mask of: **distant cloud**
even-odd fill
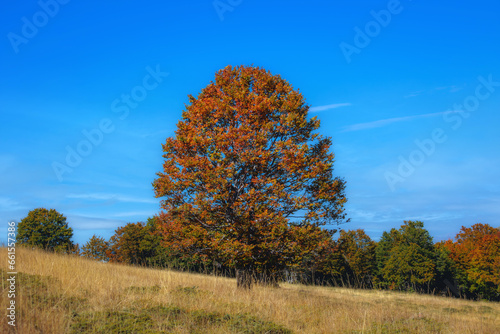
[[[24,207],[20,205],[20,203],[10,198],[2,197],[0,197],[0,209],[5,210],[16,210],[23,209]]]
[[[83,215],[75,214],[68,214],[67,219],[71,227],[75,229],[84,230],[89,230],[114,229],[119,226],[123,226],[127,223],[123,220],[113,219],[97,217],[91,217]]]
[[[371,211],[355,209],[351,208],[349,217],[353,220],[362,222],[381,223],[393,222],[398,219],[394,217],[394,216],[386,212],[382,213],[375,210]]]
[[[327,110],[334,109],[341,107],[347,106],[351,106],[351,103],[339,103],[337,104],[333,104],[321,106],[318,106],[310,108],[309,111],[313,113]]]
[[[441,112],[432,113],[417,115],[401,117],[391,118],[363,123],[359,123],[348,126],[343,129],[342,132],[347,132],[363,130],[381,127],[394,123],[398,122],[407,121],[418,119],[438,116],[447,113],[454,112],[458,111],[445,111]]]
[[[159,203],[159,200],[144,198],[140,198],[120,195],[120,194],[93,193],[92,193],[87,194],[71,194],[67,195],[67,198],[82,199],[92,200],[115,201],[124,202],[145,203]]]
[[[453,86],[448,86],[436,87],[435,90],[447,90],[447,91],[452,93],[457,92],[465,88],[465,85],[458,86],[456,85],[451,85]]]
[[[413,97],[421,95],[424,91],[425,90],[419,90],[421,91],[416,91],[409,94],[403,97],[406,98]]]
[[[406,218],[408,220],[418,220],[424,222],[430,222],[448,220],[453,220],[457,219],[462,218],[462,215],[455,213],[442,213],[437,212],[433,213],[420,215],[415,215],[413,216],[411,215]]]
[[[453,93],[457,92],[465,88],[465,85],[458,86],[456,85],[453,85],[449,86],[445,86],[435,87],[434,89],[426,90],[421,90],[412,92],[404,96],[404,98],[409,98],[418,96],[424,93],[431,93],[435,91],[446,91],[452,93]]]
[[[142,131],[130,132],[123,132],[127,135],[135,137],[141,138],[158,137],[165,138],[175,130],[169,129],[165,130],[161,130],[153,132]]]
[[[142,216],[147,217],[155,215],[158,211],[159,210],[150,210],[146,211],[136,211],[122,212],[110,215],[113,217],[125,217]]]

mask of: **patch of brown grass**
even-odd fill
[[[477,302],[425,295],[372,290],[362,290],[282,284],[280,288],[256,286],[250,291],[238,291],[234,279],[97,262],[74,256],[52,254],[37,250],[18,248],[16,263],[18,273],[17,288],[17,333],[77,333],[81,332],[102,333],[112,332],[137,333],[312,333],[498,333],[500,326],[500,303]],[[7,263],[5,259],[0,267],[2,271],[1,307],[5,311],[8,303],[6,277]],[[14,332],[4,316],[0,326],[0,333]],[[0,256],[7,260],[7,250],[1,247]]]

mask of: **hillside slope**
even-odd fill
[[[371,291],[283,284],[278,288],[256,286],[252,291],[238,291],[234,279],[95,262],[78,257],[46,253],[41,251],[18,248],[16,261],[17,269],[17,333],[241,333],[490,333],[498,333],[500,326],[500,303],[476,302],[424,295],[379,291]],[[1,306],[4,311],[8,306],[7,261],[3,260],[0,267],[2,274]],[[13,332],[4,315],[0,328],[1,333]],[[0,248],[1,258],[7,259],[6,248]]]

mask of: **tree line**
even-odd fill
[[[274,274],[272,283],[265,279],[270,276],[264,271],[256,271],[253,278],[256,283],[275,284],[287,281],[293,283],[328,285],[367,289],[382,289],[446,295],[454,297],[500,301],[500,228],[495,228],[487,224],[476,224],[469,227],[462,227],[454,239],[435,243],[421,221],[406,221],[399,227],[384,232],[378,242],[371,239],[362,229],[352,230],[341,230],[304,258],[300,264],[286,268]],[[183,253],[163,242],[158,217],[149,218],[146,222],[129,223],[116,229],[114,235],[108,240],[95,235],[83,245],[74,244],[71,240],[73,234],[63,215],[54,210],[40,208],[31,211],[18,225],[17,243],[27,246],[36,247],[57,252],[64,252],[100,261],[178,270],[236,277],[235,267],[228,266],[208,257],[193,257],[190,252]]]

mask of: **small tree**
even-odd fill
[[[436,273],[436,254],[431,236],[428,231],[423,228],[423,223],[419,221],[405,221],[399,230],[393,229],[389,233],[385,232],[378,244],[376,250],[379,273],[382,279],[389,288],[394,289],[398,288],[400,289],[421,290],[425,288],[429,290],[434,281]]]
[[[437,273],[435,281],[435,285],[438,290],[442,292],[446,292],[449,296],[450,295],[457,297],[461,296],[460,288],[457,280],[457,276],[458,272],[456,263],[451,259],[451,252],[446,245],[448,241],[441,241],[434,245],[436,253],[436,269]]]
[[[100,261],[108,261],[109,259],[107,255],[107,252],[109,248],[109,244],[104,238],[93,235],[89,241],[81,248],[81,255],[88,258]]]
[[[341,230],[338,242],[340,249],[340,251],[344,257],[353,276],[355,285],[359,287],[365,287],[372,284],[372,278],[376,271],[375,251],[376,243],[361,229],[353,231],[347,231]]]
[[[124,227],[120,227],[116,230],[114,235],[110,239],[107,254],[111,262],[119,262],[132,264],[147,265],[151,264],[151,260],[157,257],[160,244],[160,241],[158,237],[152,233],[153,224],[145,224],[141,222],[136,223],[127,223]]]
[[[17,237],[17,242],[24,245],[41,248],[46,250],[55,251],[61,251],[68,252],[74,247],[71,239],[73,235],[73,230],[69,227],[65,217],[54,209],[38,208],[30,211],[26,217],[18,224]]]
[[[333,175],[334,156],[330,151],[331,139],[313,132],[320,127],[316,117],[308,118],[308,108],[302,95],[281,77],[259,68],[243,66],[235,67],[228,66],[216,74],[215,81],[204,88],[197,98],[189,97],[190,105],[186,106],[174,137],[169,138],[163,146],[165,163],[154,184],[156,196],[163,198],[162,207],[166,212],[159,215],[165,242],[170,246],[184,249],[193,255],[213,259],[236,269],[238,287],[251,288],[251,275],[264,271],[276,273],[301,262],[303,257],[314,252],[318,245],[306,240],[319,240],[318,235],[322,233],[316,227],[327,224],[336,224],[344,221],[345,181]]]
[[[302,283],[323,284],[333,284],[336,286],[340,285],[344,286],[348,268],[347,263],[340,250],[339,243],[332,239],[332,231],[323,231],[325,232],[322,238],[324,240],[316,250],[304,257],[298,271]]]
[[[470,297],[474,296],[491,300],[500,300],[500,229],[492,227],[487,224],[476,224],[469,228],[462,227],[460,231],[456,236],[455,241],[449,240],[442,244],[449,251],[449,255],[456,265],[457,269],[456,277],[462,290]]]

